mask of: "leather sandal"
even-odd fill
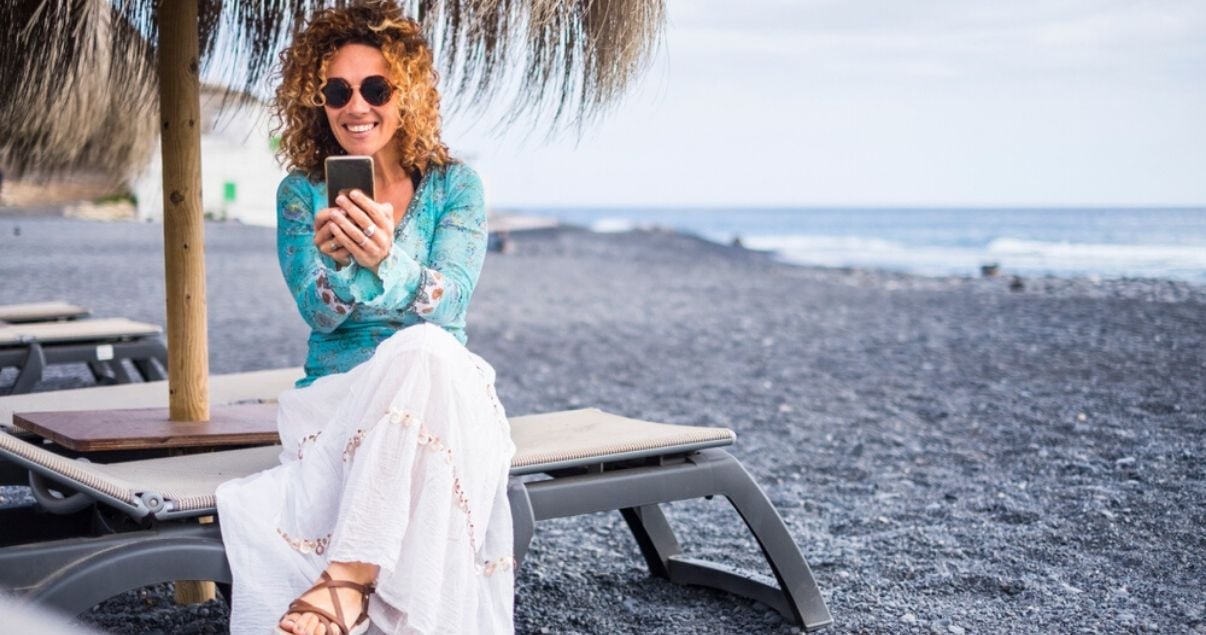
[[[369,598],[376,589],[373,583],[361,584],[347,580],[335,580],[324,570],[319,580],[302,595],[306,595],[315,590],[325,588],[330,592],[335,615],[299,598],[293,601],[286,612],[278,621],[275,631],[276,635],[292,635],[278,625],[288,614],[315,614],[326,629],[327,635],[335,635],[333,628],[339,628],[338,635],[361,635],[367,631],[370,626],[368,612]],[[349,627],[346,623],[341,604],[336,590],[342,588],[354,589],[362,595],[361,609],[354,623]]]

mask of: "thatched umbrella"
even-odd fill
[[[0,11],[0,166],[16,174],[65,172],[87,167],[126,177],[145,166],[155,135],[161,132],[171,420],[179,421],[208,420],[207,359],[202,208],[200,192],[199,75],[222,77],[233,92],[263,86],[276,62],[274,55],[309,14],[325,6],[348,3],[340,0],[263,0],[259,2],[205,0],[5,0]],[[509,99],[509,118],[547,114],[553,124],[582,124],[614,102],[645,67],[664,24],[664,0],[404,0],[399,3],[425,26],[447,85],[446,94],[458,108],[482,106],[513,84],[519,88]]]

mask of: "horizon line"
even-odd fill
[[[489,206],[494,210],[507,212],[560,210],[623,211],[637,210],[654,211],[679,211],[683,210],[716,211],[750,210],[767,211],[830,211],[912,210],[921,211],[948,210],[982,211],[1109,210],[1126,211],[1163,210],[1206,211],[1206,203],[1190,204],[969,204],[763,204],[751,205],[734,203],[721,205],[713,204],[702,205],[686,204],[609,204],[599,205],[577,204],[502,204]]]

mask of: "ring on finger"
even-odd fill
[[[363,230],[363,232],[366,238],[370,238],[376,233],[377,229],[376,225],[370,224],[367,228]]]
[[[337,245],[336,241],[333,240],[328,243],[329,251],[333,251],[337,250],[338,245]]]
[[[369,241],[369,237],[366,235],[363,240],[357,243],[357,247],[362,247],[366,245]]]

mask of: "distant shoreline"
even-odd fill
[[[733,243],[779,254],[783,260],[797,264],[891,270],[933,277],[979,275],[984,266],[1001,275],[1077,277],[1112,279],[1173,279],[1206,285],[1206,208],[1062,208],[1058,209],[974,208],[748,208],[605,208],[529,209],[528,213],[549,215],[562,221],[605,233],[641,228],[683,231],[724,245]]]
[[[1054,294],[1070,293],[1095,297],[1119,297],[1168,301],[1180,301],[1192,298],[1206,298],[1206,282],[1157,277],[1042,274],[1021,274],[1000,266],[994,275],[987,276],[975,269],[962,273],[929,275],[886,267],[834,265],[823,265],[792,261],[774,250],[719,242],[689,231],[657,226],[643,226],[623,231],[675,234],[712,245],[757,254],[785,265],[864,285],[868,277],[895,287],[913,289],[958,286],[969,286],[982,289],[1007,289]],[[577,231],[604,235],[625,233],[594,230],[583,225],[541,217],[505,212],[491,215],[492,233],[497,228],[515,236],[530,232],[559,231]],[[140,221],[136,219],[101,214],[72,216],[61,209],[53,213],[41,213],[39,209],[0,207],[0,221],[75,221],[159,224],[157,220]],[[271,229],[262,225],[246,224],[236,219],[207,221],[207,225],[222,226],[242,226]]]

